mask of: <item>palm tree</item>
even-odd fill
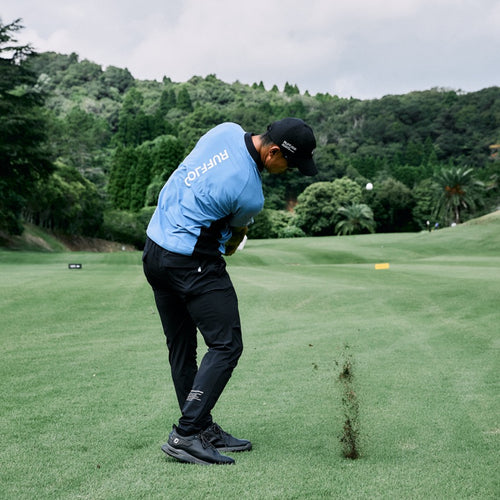
[[[463,167],[452,167],[447,169],[443,169],[434,176],[434,180],[440,192],[436,208],[436,215],[442,216],[446,219],[452,219],[456,224],[460,223],[461,209],[475,210],[480,193],[484,187],[483,183],[474,179],[473,174],[475,169]]]
[[[365,204],[358,204],[354,203],[349,205],[340,207],[337,212],[344,218],[336,224],[335,229],[337,234],[341,234],[343,235],[362,232],[363,230],[367,230],[373,234],[375,231],[375,223],[373,219],[373,213],[370,207]]]

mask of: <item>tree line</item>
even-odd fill
[[[496,209],[499,203],[498,187],[500,136],[500,87],[493,87],[470,93],[440,88],[371,100],[347,99],[326,93],[313,95],[288,82],[281,91],[276,85],[267,91],[262,82],[251,85],[223,82],[214,75],[192,77],[188,82],[174,82],[166,75],[161,82],[135,79],[126,68],[108,67],[83,59],[74,53],[67,55],[50,52],[36,54],[31,47],[18,44],[15,35],[22,27],[20,20],[0,25],[0,232],[20,233],[26,221],[57,232],[109,238],[142,246],[145,228],[162,185],[202,134],[223,121],[234,121],[250,132],[262,133],[270,122],[290,115],[304,119],[313,127],[318,141],[315,157],[319,174],[311,179],[292,172],[282,176],[263,175],[266,206],[250,230],[250,237],[261,238],[422,230],[429,225],[457,223]],[[374,185],[372,190],[365,190],[366,183]]]

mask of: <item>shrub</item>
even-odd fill
[[[143,248],[145,242],[147,225],[154,211],[154,207],[147,207],[136,213],[120,210],[112,210],[105,212],[104,219],[101,231],[101,236],[106,239],[123,243],[131,244],[139,249]]]
[[[292,225],[286,227],[281,229],[278,234],[278,238],[290,238],[305,237],[306,235],[303,230],[296,226]]]

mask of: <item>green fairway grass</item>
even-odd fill
[[[253,451],[234,455],[236,466],[196,466],[175,462],[159,450],[179,415],[168,366],[166,348],[152,294],[142,273],[141,253],[0,252],[0,384],[0,499],[209,499],[232,498],[268,499],[365,498],[498,498],[500,494],[498,462],[500,433],[499,363],[500,217],[496,215],[453,228],[415,234],[385,234],[299,239],[249,241],[244,250],[226,260],[239,298],[246,349],[213,414],[224,429],[253,443]],[[353,384],[359,405],[359,460],[344,459],[340,439],[344,422],[339,367],[347,344],[353,360]],[[68,270],[69,262],[82,263],[82,270]],[[389,269],[375,270],[376,263],[389,263]]]

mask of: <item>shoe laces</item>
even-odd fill
[[[228,433],[221,428],[218,424],[214,422],[210,427],[209,429],[222,438],[229,436],[229,433]]]
[[[205,449],[210,448],[214,448],[214,447],[207,437],[206,437],[204,433],[200,433],[199,435],[200,441],[201,439],[202,447]]]

